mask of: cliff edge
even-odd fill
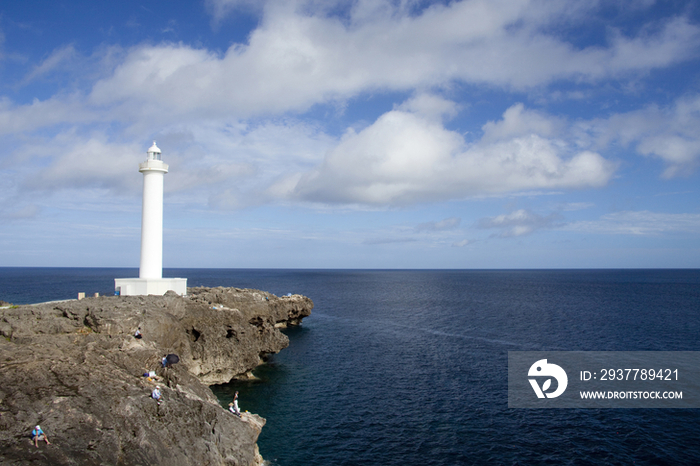
[[[298,324],[311,313],[313,302],[304,296],[278,297],[262,291],[232,288],[190,288],[185,298],[170,292],[164,296],[101,297],[0,309],[0,374],[0,463],[4,465],[50,464],[55,465],[254,465],[262,462],[255,443],[266,420],[257,415],[245,413],[239,418],[221,407],[208,386],[249,374],[267,354],[275,353],[288,346],[288,339],[278,328]],[[41,442],[36,448],[29,434],[35,425],[41,425],[52,445]],[[162,368],[161,357],[170,353],[178,355],[181,361],[170,368]],[[160,405],[149,396],[157,384],[164,397]],[[156,381],[143,377],[144,372],[156,370]],[[134,338],[134,332],[140,327],[143,339]]]

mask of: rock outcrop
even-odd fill
[[[0,374],[0,463],[4,465],[50,464],[55,465],[250,465],[262,463],[255,443],[265,420],[255,414],[243,413],[241,419],[221,407],[208,386],[246,375],[268,354],[277,352],[288,345],[288,339],[278,328],[300,323],[302,318],[309,315],[313,305],[310,299],[297,295],[281,298],[261,291],[230,288],[190,288],[187,296],[103,297],[0,309]],[[52,444],[41,443],[37,449],[30,440],[30,430],[39,423]],[[178,354],[181,361],[170,368],[161,368],[160,359],[168,353]],[[164,396],[160,405],[149,396],[157,383]],[[142,375],[154,369],[158,377],[153,381]],[[132,336],[139,326],[143,335],[141,340]]]

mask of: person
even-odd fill
[[[43,440],[48,444],[50,444],[46,435],[40,427],[39,425],[36,425],[34,429],[32,431],[32,438],[34,441],[35,445],[38,449],[38,441]]]
[[[180,357],[175,354],[166,354],[164,358],[166,367],[170,368],[173,364],[177,364],[179,362],[179,358]]]
[[[134,335],[134,337],[137,339],[142,339],[142,335],[140,329],[140,327],[139,326]]]
[[[166,355],[162,358],[161,363],[162,361],[162,367],[165,368],[167,367],[168,363],[167,359],[167,355]]]
[[[160,386],[156,386],[156,387],[152,392],[151,397],[157,401],[158,405],[160,405],[162,399],[162,395],[160,391]]]
[[[229,411],[232,411],[231,412],[241,418],[241,414],[238,405],[238,391],[236,391],[234,397],[233,402],[229,403]]]

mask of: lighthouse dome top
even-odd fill
[[[161,160],[161,150],[157,147],[156,142],[157,141],[153,141],[153,143],[151,147],[150,147],[147,152],[149,161],[150,160]]]

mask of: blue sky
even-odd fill
[[[137,170],[155,139],[171,169],[165,177],[164,267],[365,268],[527,268],[700,267],[700,213],[698,191],[700,152],[700,6],[696,2],[639,0],[582,1],[474,0],[433,2],[413,0],[231,0],[120,2],[4,1],[0,15],[0,266],[139,266],[142,175]]]

